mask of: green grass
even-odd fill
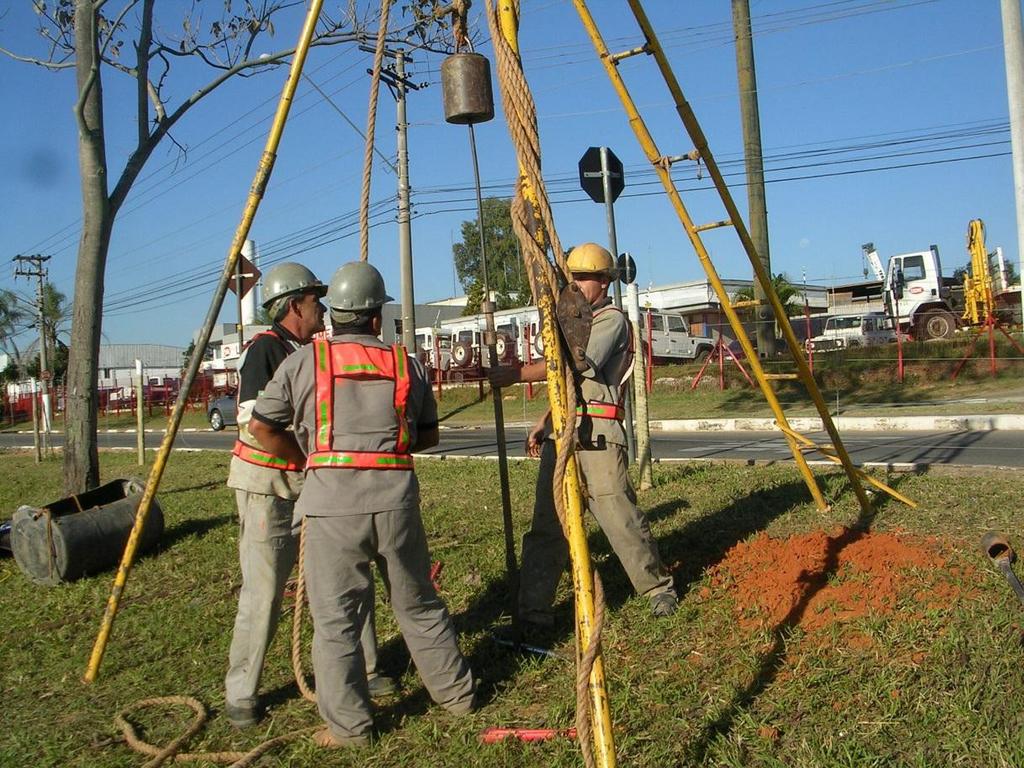
[[[610,611],[603,644],[619,765],[870,766],[1012,766],[1024,764],[1024,658],[1020,609],[1008,587],[976,551],[980,535],[990,527],[1013,533],[1024,529],[1024,494],[1012,474],[982,471],[896,476],[889,481],[921,505],[912,510],[880,498],[872,514],[861,515],[840,474],[821,476],[832,509],[818,512],[793,468],[698,464],[657,468],[654,488],[639,495],[667,563],[673,563],[683,601],[672,619],[652,619],[598,532],[591,537],[594,558],[605,583]],[[177,694],[195,695],[213,710],[211,720],[188,747],[194,750],[248,749],[267,737],[318,723],[316,709],[299,697],[289,674],[287,625],[272,648],[262,686],[273,709],[258,733],[232,731],[221,714],[223,677],[239,579],[232,494],[224,487],[225,455],[174,454],[158,496],[168,524],[160,551],[135,565],[97,683],[80,683],[112,582],[112,572],[51,589],[31,585],[10,560],[0,562],[0,614],[5,636],[0,648],[1,766],[138,766],[145,761],[121,744],[111,720],[117,711],[140,698]],[[429,704],[386,607],[377,612],[383,666],[403,679],[404,695],[377,711],[381,741],[372,749],[336,754],[296,742],[263,759],[265,766],[577,766],[580,753],[570,742],[481,746],[476,735],[487,726],[566,727],[574,724],[573,668],[564,662],[517,657],[492,644],[487,631],[504,613],[503,550],[496,468],[492,462],[420,460],[423,512],[434,558],[443,561],[442,588],[487,702],[479,713],[458,720]],[[751,631],[739,628],[730,594],[714,586],[707,572],[733,545],[764,531],[776,538],[841,525],[939,535],[958,574],[945,574],[971,598],[833,625],[823,633],[805,633],[797,623]],[[60,459],[36,465],[26,453],[0,453],[0,516],[8,516],[19,503],[44,504],[60,496]],[[517,538],[528,522],[536,464],[516,461],[509,467]],[[151,741],[164,742],[186,726],[186,711],[147,711],[136,717]],[[570,595],[563,580],[557,646],[572,655]],[[104,479],[136,473],[131,455],[102,454]]]

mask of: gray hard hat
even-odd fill
[[[328,304],[332,310],[356,314],[377,308],[394,299],[386,293],[384,281],[378,270],[368,263],[360,261],[344,263],[331,278],[326,295]]]
[[[313,293],[318,297],[323,297],[327,291],[327,287],[307,268],[300,264],[292,262],[285,262],[273,267],[266,275],[263,282],[263,292],[262,301],[263,307],[267,309],[271,319],[275,319],[290,296],[302,293]]]

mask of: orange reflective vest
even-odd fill
[[[307,458],[306,469],[336,468],[390,470],[411,470],[414,462],[409,451],[411,439],[406,420],[406,410],[410,387],[407,352],[404,347],[396,344],[389,349],[370,347],[353,342],[341,342],[332,344],[325,340],[316,340],[314,344],[316,415],[314,450]],[[333,449],[333,424],[335,380],[341,378],[364,380],[390,380],[394,382],[394,407],[398,430],[398,436],[393,450],[385,452],[337,451]]]
[[[273,455],[261,449],[257,449],[238,440],[237,439],[232,454],[248,463],[268,468],[286,471],[302,471],[303,467]]]
[[[232,453],[241,460],[254,465],[277,470],[288,471],[302,471],[303,467],[292,463],[271,454],[262,449],[250,445],[238,439],[235,444]],[[279,341],[286,351],[286,355],[294,351],[294,346],[272,328],[256,334],[245,344],[247,350],[260,336],[270,336]]]

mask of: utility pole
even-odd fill
[[[43,264],[52,257],[35,254],[31,256],[15,256],[18,265],[15,272],[15,276],[37,277],[37,304],[40,354],[39,363],[39,375],[42,404],[42,419],[45,445],[48,451],[50,447],[49,435],[51,430],[51,415],[48,386],[49,372],[47,367],[46,338],[46,326],[44,312],[44,287],[47,271]]]
[[[398,185],[397,191],[398,207],[400,274],[402,341],[407,350],[415,354],[415,311],[411,235],[410,189],[408,163],[406,101],[407,90],[418,91],[427,84],[414,84],[406,77],[405,64],[413,60],[401,49],[391,50],[385,49],[384,56],[394,59],[394,63],[381,71],[380,76],[396,100],[397,110],[396,128],[397,134]],[[368,46],[360,46],[361,50],[373,53],[375,49]]]
[[[750,19],[749,0],[733,0],[732,4],[737,67],[747,183],[749,234],[766,273],[771,276],[770,258],[762,152],[753,46]],[[775,352],[775,326],[773,314],[767,302],[765,289],[755,278],[754,285],[757,348],[760,358],[773,357]]]
[[[1020,0],[1001,0],[1001,9],[1004,45],[1004,54],[1008,97],[1016,218],[1018,238],[1018,255],[1020,266],[1022,323],[1024,320],[1024,32],[1022,28],[1022,21]]]

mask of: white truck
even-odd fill
[[[861,347],[881,345],[896,341],[896,334],[888,317],[883,313],[874,312],[861,315],[839,315],[828,317],[821,334],[812,337],[807,343],[809,349],[819,353]]]
[[[887,315],[898,323],[900,330],[908,332],[917,340],[944,339],[951,338],[957,327],[964,306],[962,287],[958,290],[953,279],[943,279],[938,247],[932,244],[929,250],[892,256],[884,269],[873,243],[867,243],[861,247],[877,278],[882,281],[884,306]]]

